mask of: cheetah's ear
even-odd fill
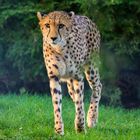
[[[37,12],[37,16],[40,22],[47,14],[42,12]]]
[[[71,17],[74,17],[75,13],[72,11],[67,14]]]

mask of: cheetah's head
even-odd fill
[[[48,41],[46,42],[53,46],[59,46],[64,47],[62,46],[66,45],[66,41],[71,29],[72,24],[72,20],[74,16],[74,12],[67,13],[62,11],[55,11],[53,12],[52,12],[48,14],[43,14],[39,12],[37,12],[37,16],[39,20],[39,24],[43,35],[43,39],[45,39],[42,41]]]

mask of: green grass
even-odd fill
[[[99,121],[97,127],[92,129],[88,129],[86,134],[81,133],[76,135],[74,128],[74,105],[70,99],[66,98],[63,99],[63,118],[65,126],[65,135],[63,137],[54,134],[53,123],[53,110],[52,106],[51,97],[45,96],[34,96],[24,95],[20,96],[12,95],[1,95],[0,98],[0,140],[49,140],[55,140],[59,139],[70,140],[140,140],[140,110],[132,110],[130,111],[119,108],[116,108],[101,106],[100,107]],[[88,103],[86,100],[85,107],[87,113]]]

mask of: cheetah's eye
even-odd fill
[[[60,29],[61,29],[66,25],[62,24],[59,24],[58,27]]]
[[[48,23],[44,25],[47,26],[45,27],[50,28],[50,25]]]

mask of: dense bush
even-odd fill
[[[47,12],[55,10],[75,11],[75,13],[79,14],[86,15],[96,22],[101,33],[102,37],[101,55],[102,65],[101,70],[102,76],[102,81],[106,83],[106,86],[116,86],[116,81],[120,71],[124,69],[134,69],[139,70],[140,66],[139,64],[140,52],[140,29],[139,31],[140,23],[139,19],[140,15],[140,2],[136,0],[131,1],[123,0],[105,0],[107,1],[99,0],[70,0],[72,1],[64,0],[31,0],[27,1],[23,0],[22,1],[14,0],[1,0],[0,3],[1,18],[0,19],[0,67],[0,90],[6,91],[13,90],[17,90],[23,87],[30,88],[29,83],[36,83],[38,84],[42,82],[45,85],[48,81],[42,57],[42,39],[36,16],[36,11],[42,11]],[[44,89],[43,86],[41,91]],[[30,86],[33,88],[35,86]]]

